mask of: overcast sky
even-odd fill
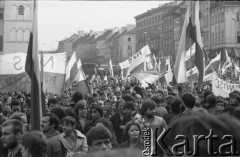
[[[96,31],[101,31],[105,29],[109,29],[115,27],[123,27],[129,24],[135,24],[135,20],[134,17],[151,9],[151,8],[155,8],[164,3],[171,2],[169,1],[39,1],[38,6],[38,18],[39,50],[49,50],[57,48],[57,41],[64,39],[65,37],[69,37],[80,30],[87,32],[91,30]]]

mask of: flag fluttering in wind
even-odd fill
[[[174,76],[177,83],[183,83],[188,82],[188,79],[186,73],[187,72],[185,62],[185,56],[186,50],[189,48],[186,48],[186,42],[190,40],[189,37],[188,35],[187,37],[187,28],[189,24],[189,19],[190,5],[189,3],[187,9],[186,13],[185,18],[181,35],[179,45],[176,59],[174,69]]]
[[[77,73],[72,84],[72,87],[74,91],[78,91],[82,93],[82,94],[86,94],[86,95],[90,93],[90,90],[88,86],[86,81],[86,77],[84,72],[82,68],[81,60],[79,59],[77,63],[79,68]]]
[[[198,87],[200,88],[202,85],[204,77],[204,49],[202,40],[201,35],[200,25],[199,14],[200,10],[199,5],[199,1],[196,1],[195,4],[195,22],[193,35],[193,39],[196,45],[195,61],[194,62],[197,68],[199,73],[198,78]]]
[[[79,63],[77,63],[77,61],[76,52],[74,52],[71,57],[66,67],[66,70],[65,83],[66,88],[71,88],[72,84],[73,81],[76,76],[76,75],[74,76],[73,74],[77,74],[78,68],[79,67],[80,67]]]
[[[228,68],[232,66],[231,58],[229,57],[227,52],[225,49],[225,57],[226,59],[223,65],[221,71],[223,76],[225,74]]]
[[[218,71],[220,64],[221,57],[221,53],[219,53],[216,57],[211,60],[209,64],[205,67],[205,75],[212,73],[215,71],[215,72],[219,72]]]
[[[204,52],[201,36],[200,26],[199,15],[199,1],[195,1],[195,18],[194,25],[192,24],[191,19],[189,15],[190,6],[190,2],[188,2],[188,6],[186,14],[182,32],[179,45],[176,61],[174,69],[174,75],[177,83],[181,83],[188,82],[188,79],[186,74],[187,70],[186,65],[184,60],[186,51],[188,49],[187,45],[193,45],[191,43],[193,43],[195,43],[195,56],[194,63],[199,73],[198,76],[198,85],[199,89],[202,85],[204,76]],[[187,43],[190,42],[190,43],[190,44]]]
[[[35,0],[33,2],[33,22],[32,29],[30,33],[30,37],[29,42],[27,55],[26,60],[25,69],[27,73],[31,79],[31,116],[31,129],[34,130],[40,130],[40,128],[42,113],[41,91],[41,84],[39,66],[38,44],[37,22],[37,1]]]
[[[166,58],[167,72],[165,75],[165,79],[167,84],[169,85],[170,82],[172,82],[173,75],[170,62],[170,57]]]
[[[113,67],[112,62],[110,57],[109,64],[109,68],[110,76],[114,77]]]

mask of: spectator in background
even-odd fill
[[[98,119],[103,117],[103,111],[102,107],[96,104],[92,106],[90,110],[91,118],[91,120],[86,122],[84,132],[87,133],[92,127],[96,125],[96,122]]]
[[[195,105],[196,101],[195,97],[190,93],[187,93],[182,96],[182,100],[184,103],[185,108],[186,108],[184,112],[183,111],[183,115],[190,115],[195,113],[193,109]]]
[[[131,117],[131,120],[135,121],[136,119],[137,121],[140,120],[140,116],[141,117],[136,110],[135,103],[131,101],[128,101],[124,103],[123,110],[125,115]]]
[[[170,100],[170,113],[169,113],[163,117],[167,124],[171,123],[170,122],[173,118],[181,113],[180,111],[180,107],[182,103],[182,102],[179,98],[175,97],[171,102]]]
[[[64,118],[63,118],[62,122],[63,130],[64,131],[60,136],[66,140],[67,144],[67,148],[69,153],[76,152],[82,153],[80,152],[87,152],[88,148],[86,136],[79,131],[75,129],[76,123],[75,119],[72,117],[68,116]]]
[[[48,101],[47,106],[48,104],[48,108],[49,112],[52,108],[59,106],[60,106],[60,105],[59,101],[55,98],[49,98]]]
[[[83,100],[83,94],[80,92],[75,92],[72,96],[72,101],[76,104],[78,101]]]
[[[50,113],[51,113],[55,114],[58,118],[60,122],[63,121],[61,120],[66,116],[65,109],[64,111],[63,107],[59,106],[57,106],[53,107],[50,111]],[[58,129],[58,130],[61,134],[63,132],[62,125],[60,123]]]
[[[47,153],[47,140],[45,136],[39,131],[29,131],[31,132],[26,132],[23,136],[21,142],[22,146],[21,151],[23,157],[46,157]]]
[[[110,119],[111,123],[112,121],[113,127],[113,128],[115,132],[117,139],[118,143],[121,143],[125,141],[125,136],[124,138],[123,132],[126,122],[130,121],[130,117],[125,115],[124,116],[123,107],[124,101],[121,99],[119,99],[116,103],[116,114],[113,115]]]
[[[16,112],[21,112],[21,102],[17,99],[13,99],[11,103],[11,109],[12,113],[11,111],[12,114]]]
[[[165,109],[166,105],[165,103],[164,100],[165,102],[164,98],[157,95],[155,95],[151,97],[151,101],[152,99],[156,104],[156,116],[163,117],[168,113],[166,107]]]
[[[76,129],[80,131],[81,133],[86,134],[84,131],[87,120],[88,122],[87,115],[87,111],[86,102],[82,100],[78,102],[77,102],[74,109],[74,114],[76,121]]]
[[[25,133],[25,132],[30,130],[30,128],[27,122],[27,119],[25,114],[20,112],[16,112],[10,116],[10,119],[15,119],[20,121],[23,125],[23,133]]]
[[[90,129],[86,136],[87,137],[87,141],[89,149],[90,152],[97,151],[102,151],[100,150],[107,151],[112,149],[111,139],[112,141],[112,135],[111,133],[106,127],[102,126],[95,126]]]

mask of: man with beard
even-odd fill
[[[146,100],[144,101],[143,101],[140,112],[141,112],[142,117],[141,118],[139,121],[141,128],[141,130],[145,130],[149,128],[152,130],[153,135],[153,139],[157,139],[158,136],[162,133],[163,129],[167,127],[167,125],[164,119],[158,116],[155,116],[155,112],[156,104],[154,101],[150,100]],[[156,146],[157,146],[155,142],[153,142],[153,150],[152,155],[157,154]]]
[[[2,128],[2,134],[1,138],[3,145],[7,150],[7,157],[22,157],[21,150],[21,143],[20,145],[19,141],[23,133],[23,127],[22,123],[18,120],[13,119],[11,120],[7,120],[7,121],[3,123]]]

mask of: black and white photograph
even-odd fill
[[[144,0],[99,0],[0,0],[0,157],[162,157],[179,156],[188,157],[199,156],[203,157],[212,156],[240,156],[240,4],[239,0]]]

